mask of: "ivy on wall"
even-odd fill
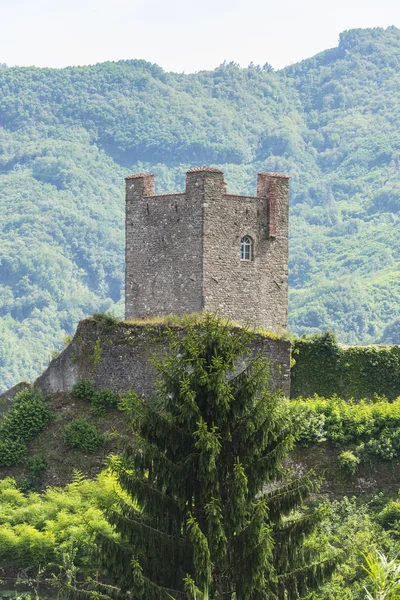
[[[340,347],[334,334],[328,332],[321,335],[306,336],[296,339],[293,343],[292,354],[294,361],[291,373],[291,397],[318,395],[328,397],[336,394],[345,399],[351,399],[372,398],[377,395],[393,400],[400,395],[400,346],[364,346]]]

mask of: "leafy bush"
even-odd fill
[[[113,475],[104,471],[94,480],[87,480],[77,473],[72,483],[63,488],[49,488],[43,493],[23,493],[12,478],[0,480],[0,569],[10,567],[17,569],[42,568],[48,575],[52,571],[58,572],[57,564],[62,564],[62,554],[73,546],[77,549],[76,564],[80,573],[85,572],[92,573],[93,566],[97,566],[95,552],[96,548],[94,539],[96,532],[108,537],[115,536],[99,506],[112,508],[122,493]]]
[[[377,398],[373,401],[364,400],[359,402],[351,401],[346,401],[336,396],[329,399],[316,396],[312,398],[300,398],[293,403],[293,409],[300,423],[298,442],[303,445],[317,443],[326,439],[340,448],[352,450],[361,459],[371,456],[386,460],[391,460],[400,455],[400,397],[393,402],[389,402],[384,398]]]
[[[378,522],[387,530],[391,530],[392,532],[396,532],[399,537],[400,535],[400,497],[399,499],[393,500],[388,503],[378,515],[377,518]]]
[[[109,390],[103,390],[95,393],[92,400],[93,412],[96,414],[103,414],[107,409],[112,408],[117,408],[119,401],[119,395]]]
[[[327,558],[332,552],[332,547],[342,550],[342,560],[340,566],[333,575],[332,579],[318,592],[313,596],[313,600],[365,600],[365,594],[364,587],[367,575],[362,568],[363,556],[366,552],[380,549],[389,554],[396,554],[396,542],[389,531],[385,531],[376,519],[374,501],[365,497],[353,498],[344,497],[333,501],[324,499],[320,508],[325,512],[325,519],[315,532],[312,543],[323,549],[325,546]],[[380,498],[378,511],[382,507]]]
[[[348,450],[349,451],[344,451],[339,454],[339,462],[342,468],[348,473],[353,474],[357,471],[358,466],[360,462],[360,458],[355,455],[352,451]]]
[[[9,467],[17,464],[20,459],[26,454],[26,445],[22,442],[5,437],[5,438],[0,439],[0,467]]]
[[[93,407],[93,412],[96,414],[104,414],[105,411],[110,408],[117,408],[119,401],[119,395],[109,390],[100,390],[96,391],[92,384],[87,381],[83,380],[72,387],[72,393],[79,399],[90,402]]]
[[[40,391],[36,390],[29,390],[18,393],[10,409],[2,420],[0,431],[10,439],[27,442],[37,436],[46,426],[50,418],[50,413],[48,408],[44,402]]]
[[[95,389],[89,381],[83,380],[76,384],[72,388],[72,393],[79,399],[86,401],[91,402],[95,393]]]
[[[28,469],[31,476],[35,477],[39,477],[43,471],[47,468],[47,464],[43,458],[44,457],[38,456],[32,456],[28,461]]]
[[[66,444],[72,448],[76,448],[81,450],[86,453],[94,452],[100,444],[104,443],[105,439],[98,431],[96,427],[83,418],[78,418],[73,421],[64,427],[63,434],[63,439]]]
[[[46,426],[50,418],[50,413],[48,408],[44,402],[40,391],[31,389],[21,392],[16,396],[11,407],[2,420],[0,426],[0,467],[11,466],[15,465],[26,453],[26,443],[38,435]]]

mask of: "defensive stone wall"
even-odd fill
[[[182,315],[202,311],[217,312],[234,322],[245,323],[279,332],[287,329],[288,313],[288,225],[289,177],[275,173],[258,173],[257,196],[239,196],[226,193],[226,185],[222,171],[207,166],[188,170],[185,191],[179,194],[155,195],[153,174],[130,175],[126,180],[126,318],[145,319],[149,317],[172,314]],[[252,245],[250,260],[241,259],[241,240],[244,236],[250,238]]]
[[[34,382],[45,394],[60,391],[70,391],[73,385],[82,380],[88,380],[96,387],[102,389],[110,389],[116,392],[132,390],[139,394],[149,395],[154,392],[155,372],[152,359],[156,356],[160,358],[166,352],[167,346],[165,334],[166,326],[136,325],[122,322],[110,327],[89,317],[80,322],[76,333],[70,344],[57,358],[53,359],[44,373]],[[271,387],[274,391],[282,390],[286,395],[290,395],[290,341],[283,339],[277,339],[258,334],[253,350],[252,356],[261,351],[270,362]]]
[[[202,207],[200,203],[187,203],[185,194],[171,194],[160,196],[154,195],[154,175],[143,174],[126,178],[126,318],[137,316],[143,317],[172,314],[187,314],[201,311],[202,287],[201,257],[202,251]]]

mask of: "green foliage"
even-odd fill
[[[362,496],[358,498],[345,498],[331,501],[325,499],[320,507],[325,517],[317,528],[309,543],[314,547],[318,547],[321,553],[330,556],[334,548],[341,548],[343,552],[340,566],[334,573],[331,580],[325,585],[313,596],[313,600],[365,600],[365,586],[367,582],[367,574],[363,568],[365,554],[381,552],[394,556],[399,550],[398,544],[388,531],[383,530],[377,518],[381,509],[388,500],[380,496],[370,498]]]
[[[89,381],[83,380],[73,386],[71,392],[78,398],[85,401],[90,402],[92,401],[96,391],[93,385]]]
[[[92,384],[85,380],[83,380],[72,387],[72,392],[77,398],[91,403],[92,405],[93,413],[99,415],[105,413],[107,409],[114,408],[118,406],[120,400],[119,395],[109,390],[96,390]]]
[[[29,390],[18,393],[11,407],[1,422],[1,432],[12,440],[29,441],[38,435],[46,426],[50,417],[49,409],[42,399],[42,393],[38,390]]]
[[[34,477],[39,477],[43,471],[47,469],[47,464],[43,457],[41,456],[32,456],[28,461],[28,469],[30,474]]]
[[[97,532],[110,539],[116,536],[104,517],[101,508],[114,506],[118,498],[122,493],[114,477],[107,472],[103,472],[94,480],[87,480],[77,475],[74,481],[63,489],[49,488],[41,494],[31,492],[25,494],[18,489],[14,480],[9,478],[0,481],[0,568],[24,569],[29,572],[40,567],[44,570],[47,576],[58,571],[58,564],[62,564],[63,553],[70,551],[72,546],[77,547],[76,564],[82,574],[91,574],[97,565],[94,538]]]
[[[383,398],[376,398],[372,401],[365,400],[358,402],[344,400],[335,396],[329,399],[323,398],[316,395],[312,398],[300,398],[293,402],[293,409],[300,423],[298,439],[300,444],[307,445],[327,440],[339,447],[347,449],[342,455],[341,463],[347,462],[350,471],[350,463],[356,464],[351,455],[358,461],[373,457],[385,460],[392,460],[400,456],[400,397],[392,403]]]
[[[176,597],[186,592],[192,598],[222,598],[295,600],[316,588],[333,570],[335,561],[332,555],[321,563],[319,553],[303,546],[321,518],[319,512],[302,510],[303,503],[319,485],[310,474],[291,480],[282,466],[282,460],[292,446],[295,427],[287,400],[268,391],[268,366],[262,356],[248,360],[254,334],[245,329],[233,329],[212,315],[206,315],[201,323],[187,322],[184,337],[174,329],[169,331],[169,351],[163,360],[157,363],[158,380],[156,398],[144,399],[130,393],[123,398],[122,407],[131,414],[135,440],[122,457],[113,460],[111,464],[121,486],[140,511],[121,501],[120,512],[108,511],[107,518],[121,536],[119,544],[99,539],[103,562],[108,571],[109,583],[138,598],[153,600],[164,598],[166,593]]]
[[[379,552],[376,554],[368,553],[365,557],[366,566],[364,566],[368,576],[368,582],[365,588],[366,592],[366,600],[397,600],[400,596],[400,562],[396,559],[389,560],[384,554]]]
[[[119,395],[109,390],[96,391],[93,397],[91,403],[92,401],[93,412],[96,414],[104,414],[107,409],[113,408],[117,408],[119,401]]]
[[[233,193],[254,193],[256,171],[282,171],[291,175],[290,330],[298,335],[335,330],[341,341],[349,344],[374,342],[377,338],[390,344],[390,331],[385,339],[385,327],[400,316],[399,237],[399,112],[398,94],[399,28],[344,31],[337,47],[278,72],[251,65],[246,70],[233,63],[219,65],[215,70],[189,74],[166,73],[158,66],[139,59],[57,70],[19,67],[0,69],[0,283],[0,391],[23,379],[31,380],[47,364],[48,350],[73,331],[80,317],[112,309],[121,318],[124,260],[123,177],[131,172],[155,171],[157,192],[183,190],[186,169],[201,164],[213,164],[223,169]]]
[[[17,440],[13,440],[7,437],[3,437],[0,440],[0,467],[8,467],[13,466],[19,462],[21,458],[26,455],[26,445],[22,442]]]
[[[291,372],[291,391],[292,397],[317,395],[328,397],[337,394],[346,399],[357,398],[372,398],[376,395],[385,396],[391,400],[399,396],[400,384],[400,346],[382,347],[377,346],[357,347],[340,347],[334,335],[330,332],[320,335],[304,336],[293,341],[293,356],[295,363]]]
[[[377,516],[377,520],[384,529],[389,531],[396,539],[400,540],[400,496],[398,499],[392,500],[385,505],[385,506]]]
[[[37,436],[46,426],[50,418],[49,410],[43,399],[40,391],[32,389],[23,391],[16,395],[11,407],[2,419],[0,423],[0,466],[11,466],[17,463],[26,453],[26,443]]]
[[[340,453],[339,456],[339,463],[344,470],[349,474],[354,475],[357,470],[358,466],[360,462],[360,458],[351,451],[347,450]]]
[[[95,426],[83,418],[78,418],[73,421],[64,427],[63,434],[63,439],[66,445],[70,447],[79,449],[86,453],[91,453],[95,451],[100,444],[104,443],[104,437],[100,434]]]

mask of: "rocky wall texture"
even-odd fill
[[[256,197],[222,194],[218,197],[214,191],[209,192],[204,212],[203,284],[204,307],[207,312],[219,311],[230,320],[242,323],[247,323],[273,331],[286,330],[288,321],[288,205],[289,181],[287,177],[259,173],[259,192],[265,196]],[[253,246],[251,260],[240,260],[240,241],[245,236],[250,238]],[[269,196],[267,191],[260,184],[266,178],[274,181],[274,194]]]
[[[185,194],[172,194],[157,196],[150,187],[152,175],[127,178],[126,183],[126,318],[146,318],[152,316],[200,312],[202,304],[202,207],[200,203],[187,202]]]
[[[274,173],[258,173],[257,196],[242,196],[227,194],[223,172],[210,167],[199,167],[187,172],[185,193],[160,196],[154,195],[154,175],[140,174],[126,178],[126,318],[142,318],[172,314],[196,313],[204,309],[209,312],[217,312],[234,322],[245,323],[277,332],[287,329],[288,315],[288,227],[289,177]],[[241,239],[247,236],[252,240],[251,258],[245,261],[241,255]]]
[[[132,390],[140,394],[148,395],[154,392],[155,374],[153,363],[154,356],[160,358],[167,350],[165,326],[137,325],[122,322],[110,327],[89,317],[81,322],[70,345],[56,358],[52,361],[47,369],[34,384],[41,388],[45,394],[61,391],[65,392],[70,391],[73,385],[82,380],[88,380],[96,387],[121,392]],[[290,392],[290,341],[283,339],[276,339],[258,334],[253,350],[253,356],[260,351],[270,362],[271,386],[273,390],[281,390],[288,396]]]

